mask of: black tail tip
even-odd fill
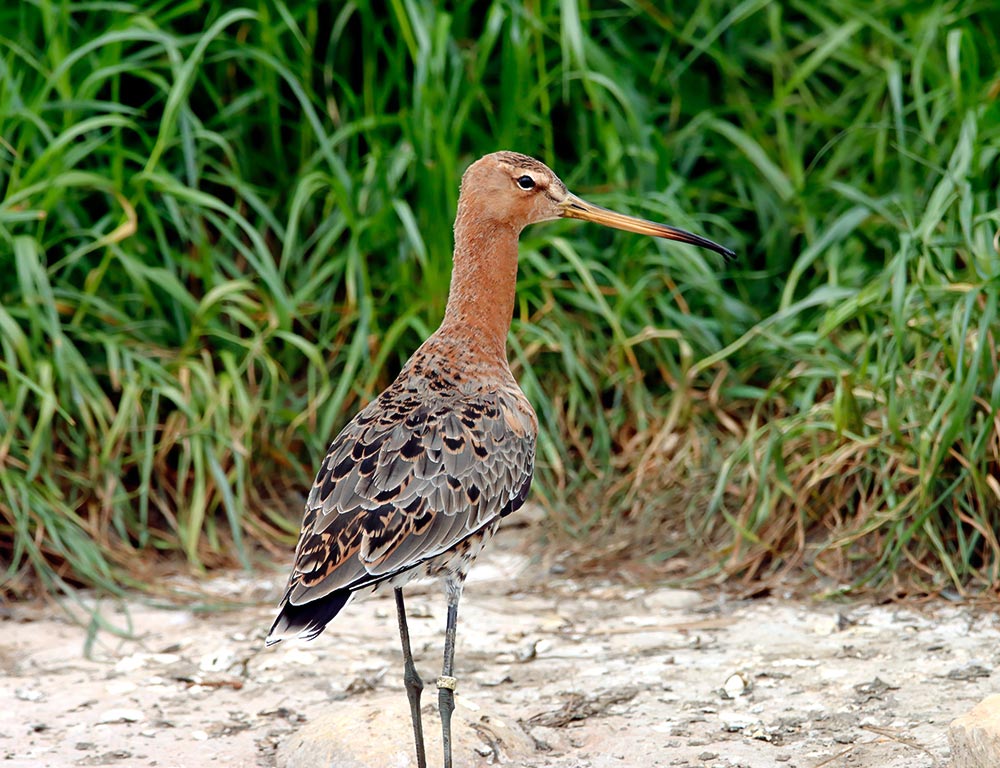
[[[346,589],[335,591],[317,599],[297,605],[285,598],[265,640],[265,647],[269,647],[294,636],[304,640],[313,640],[323,631],[328,623],[340,612],[350,599],[351,592]]]

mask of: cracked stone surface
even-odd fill
[[[743,602],[719,590],[690,591],[553,574],[523,554],[532,531],[506,530],[489,547],[473,570],[460,607],[456,670],[458,690],[456,767],[505,764],[539,768],[766,768],[945,768],[949,759],[948,725],[998,688],[994,673],[1000,656],[1000,621],[994,611],[946,602],[914,607],[824,603],[772,596]],[[215,609],[164,609],[138,597],[125,605],[101,601],[101,616],[131,637],[100,629],[92,637],[58,605],[15,605],[0,623],[0,766],[226,766],[230,768],[309,768],[312,764],[379,767],[415,765],[392,594],[351,604],[313,643],[286,643],[264,651],[263,641],[285,573],[277,569],[264,574],[229,573],[200,583],[177,581],[211,596]],[[445,614],[444,596],[434,582],[407,588],[411,635],[417,667],[427,684],[423,698],[429,765],[440,765],[434,681],[439,672]],[[235,598],[252,604],[234,609]]]

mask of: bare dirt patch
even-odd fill
[[[504,763],[533,767],[612,768],[631,766],[838,768],[929,768],[947,765],[947,724],[998,687],[994,674],[1000,655],[1000,622],[993,612],[945,603],[917,608],[863,604],[837,605],[776,597],[740,602],[714,591],[683,591],[655,585],[633,586],[594,579],[579,581],[551,574],[523,555],[523,532],[504,531],[474,567],[460,610],[457,662],[460,711],[472,724],[498,722],[527,734],[528,754],[509,755],[490,747],[488,738],[455,754],[457,766]],[[201,585],[223,598],[260,601],[240,610],[199,611],[155,608],[138,598],[124,608],[107,603],[104,614],[134,634],[128,639],[97,631],[86,657],[88,632],[56,610],[16,605],[0,627],[0,766],[192,766],[273,767],[282,759],[278,748],[308,723],[328,716],[351,718],[394,695],[406,710],[392,596],[352,604],[313,644],[286,643],[265,652],[262,643],[284,575],[277,571],[266,576],[226,575]],[[409,589],[410,625],[417,665],[428,684],[425,703],[434,703],[446,606],[436,584]],[[373,726],[409,744],[409,719],[385,717]],[[430,765],[439,765],[439,754],[430,750]]]

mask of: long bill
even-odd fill
[[[560,205],[562,217],[578,219],[640,234],[678,241],[709,249],[719,253],[727,259],[735,259],[735,252],[708,239],[681,229],[620,213],[589,203],[574,195],[570,194]]]

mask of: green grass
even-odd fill
[[[710,253],[566,222],[530,228],[522,238],[522,269],[511,343],[514,368],[540,416],[538,499],[549,509],[549,535],[584,561],[629,549],[639,557],[688,562],[696,552],[712,553],[708,573],[754,579],[801,567],[852,586],[928,590],[1000,587],[1000,380],[997,369],[1000,201],[1000,15],[989,2],[673,3],[453,3],[448,13],[420,0],[367,4],[37,2],[4,5],[0,15],[0,555],[5,593],[23,595],[39,578],[44,587],[150,585],[158,558],[181,555],[197,567],[252,561],[260,546],[285,557],[298,523],[299,497],[336,428],[384,385],[442,316],[449,274],[452,220],[461,172],[472,159],[500,147],[530,153],[550,163],[574,191],[599,203],[704,233],[740,251],[740,262],[726,268]]]

